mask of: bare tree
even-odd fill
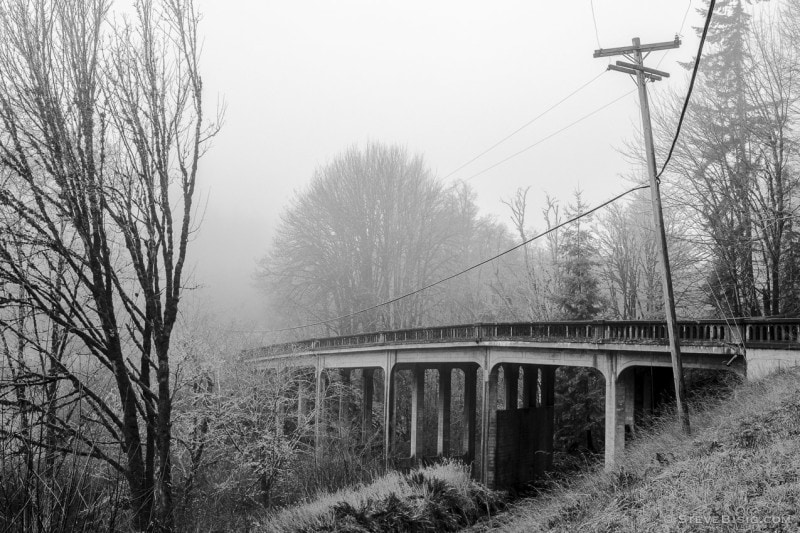
[[[186,251],[191,232],[199,160],[217,127],[204,121],[197,32],[198,16],[190,0],[138,1],[134,18],[113,25],[107,0],[28,1],[4,0],[0,8],[0,163],[9,185],[0,191],[0,283],[19,289],[0,296],[0,327],[45,357],[61,383],[79,395],[84,407],[79,417],[60,416],[56,429],[76,445],[67,449],[43,440],[34,445],[101,459],[125,476],[130,492],[133,527],[138,530],[173,529],[170,344],[184,287]],[[35,347],[33,331],[4,311],[21,308],[32,317],[45,317],[76,344],[74,360],[60,360],[50,347]],[[88,357],[100,372],[93,380],[76,370],[76,361],[86,362]],[[100,440],[77,431],[78,426],[89,423],[106,431]],[[50,380],[46,366],[35,369],[39,380]]]
[[[502,259],[483,265],[447,282],[433,298],[427,323],[452,324],[504,320],[519,316],[516,301],[519,293],[514,273],[518,270],[518,259],[505,255]],[[445,249],[452,257],[448,271],[442,274],[451,274],[479,263],[511,247],[513,242],[506,228],[489,216],[480,216],[474,191],[465,183],[459,181],[446,191],[455,233],[452,244]]]
[[[764,315],[795,313],[800,309],[795,295],[791,295],[791,288],[797,286],[796,281],[785,275],[789,265],[794,259],[790,252],[795,236],[793,231],[800,180],[792,166],[798,163],[798,141],[793,132],[797,117],[797,106],[800,101],[800,51],[795,40],[782,31],[780,22],[767,11],[754,22],[748,52],[752,59],[752,68],[747,72],[745,88],[747,101],[752,102],[753,119],[749,127],[754,139],[754,178],[750,198],[755,248],[759,256],[756,265],[761,283],[758,287]]]
[[[431,175],[421,156],[411,156],[401,147],[372,143],[361,149],[354,146],[317,171],[308,189],[295,197],[292,204],[283,214],[270,255],[263,260],[259,275],[281,313],[295,322],[325,320],[352,313],[413,290],[436,279],[454,262],[451,249],[458,231],[457,215],[443,188]],[[357,331],[415,326],[423,323],[426,306],[435,291],[401,300],[368,313],[364,313],[326,325],[330,331],[341,334]]]
[[[601,273],[608,295],[609,310],[617,319],[638,319],[637,313],[639,305],[642,276],[641,269],[642,265],[638,255],[636,233],[630,222],[630,215],[625,205],[615,204],[610,206],[602,216],[598,231]]]

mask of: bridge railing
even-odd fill
[[[784,320],[765,322],[744,323],[745,337],[745,343],[797,343],[800,338],[800,320],[794,319],[784,319]]]
[[[338,348],[394,344],[505,340],[523,339],[533,341],[612,343],[642,343],[665,344],[669,340],[665,321],[562,321],[553,322],[487,323],[395,330],[306,340],[269,346],[259,351],[263,355],[275,355]],[[800,318],[787,319],[755,319],[678,321],[678,335],[681,343],[696,344],[770,345],[785,346],[800,343]]]

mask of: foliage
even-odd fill
[[[562,232],[556,230],[547,234],[545,244],[534,242],[523,247],[519,252],[522,256],[522,262],[511,263],[516,256],[505,260],[511,264],[504,278],[508,300],[512,305],[514,320],[526,318],[531,320],[540,321],[552,320],[558,313],[558,297],[561,293],[563,284],[561,275],[560,260],[562,253]],[[512,198],[502,202],[510,208],[512,225],[521,242],[527,242],[537,231],[527,225],[528,188],[517,190]],[[550,230],[562,222],[559,202],[548,195],[546,199],[546,205],[542,213],[547,229]]]
[[[795,130],[798,117],[800,50],[790,33],[792,2],[750,11],[745,0],[725,0],[717,3],[692,100],[671,168],[673,184],[679,195],[681,215],[694,222],[697,228],[683,236],[696,246],[702,258],[698,271],[708,271],[707,279],[698,281],[705,290],[705,301],[717,316],[780,316],[796,308],[796,255],[792,252],[797,239],[794,221],[800,182],[797,175],[798,145]],[[675,109],[667,109],[661,115],[675,116]],[[665,126],[662,131],[671,133],[675,128]]]
[[[469,469],[458,463],[447,461],[439,465],[420,469],[404,474],[392,472],[370,484],[326,495],[320,495],[314,500],[295,507],[290,507],[266,518],[256,529],[260,531],[287,532],[327,531],[331,532],[380,531],[457,531],[485,516],[495,514],[504,507],[504,495],[487,489],[471,479]]]
[[[557,369],[555,392],[556,397],[555,410],[556,429],[555,442],[556,449],[560,449],[572,454],[597,453],[601,447],[596,443],[603,434],[603,412],[604,381],[593,369],[566,367]],[[601,295],[599,281],[597,277],[598,263],[595,239],[591,226],[591,217],[585,217],[564,228],[561,247],[563,251],[559,259],[561,291],[556,297],[560,312],[559,318],[569,320],[587,320],[595,318],[603,311],[605,303]],[[580,191],[575,191],[575,204],[570,205],[565,216],[569,219],[586,211],[587,207],[583,202]]]
[[[604,412],[605,384],[602,374],[592,369],[573,367],[559,367],[556,371],[555,400],[555,424],[554,445],[555,449],[577,457],[596,454],[604,449]]]
[[[409,155],[404,148],[371,142],[363,148],[353,146],[316,171],[307,190],[298,193],[282,216],[270,254],[262,260],[258,275],[274,309],[281,309],[275,316],[279,324],[313,322],[344,316],[413,291],[441,279],[504,245],[503,229],[487,220],[478,218],[473,193],[464,185],[445,188],[432,176],[420,155]],[[467,291],[438,287],[326,325],[327,332],[339,334],[416,326],[447,320],[472,320],[488,316],[482,310],[491,308],[485,298],[472,298],[479,284],[469,282],[469,277],[457,282]]]
[[[560,318],[568,320],[587,320],[595,318],[603,311],[605,304],[602,297],[596,272],[598,265],[597,251],[594,233],[591,227],[592,221],[591,216],[577,220],[564,228],[562,239],[563,254],[560,259],[561,281],[561,292],[556,296],[561,312]],[[587,205],[583,203],[581,191],[575,191],[575,204],[570,204],[566,214],[567,220],[587,211]]]
[[[548,492],[520,502],[494,520],[491,527],[476,526],[469,531],[613,531],[628,532],[676,530],[694,532],[717,530],[730,523],[730,530],[765,531],[796,531],[799,525],[797,511],[800,441],[796,438],[800,428],[800,374],[794,370],[771,375],[768,379],[739,385],[729,394],[719,399],[701,398],[693,406],[693,435],[685,435],[673,417],[666,417],[627,447],[625,456],[613,471],[605,472],[600,468],[553,485]]]
[[[66,531],[83,532],[124,530],[123,519],[125,513],[124,482],[118,475],[108,475],[108,468],[102,462],[73,455],[60,455],[54,462],[52,470],[45,471],[41,454],[32,462],[27,462],[25,456],[6,448],[0,456],[0,530],[11,533],[27,533],[35,531]]]
[[[294,469],[300,461],[313,455],[313,433],[310,429],[314,411],[298,413],[295,408],[298,387],[310,388],[307,375],[297,370],[282,370],[270,372],[253,372],[247,363],[232,363],[216,383],[209,375],[201,376],[176,405],[175,435],[184,446],[176,458],[176,467],[181,474],[176,481],[180,483],[181,507],[185,520],[196,520],[195,513],[209,514],[208,521],[216,514],[224,513],[234,523],[238,514],[246,515],[254,510],[284,503],[294,494],[290,487],[298,482]],[[209,508],[208,503],[212,499],[216,508]]]
[[[137,1],[133,18],[116,21],[107,0],[53,2],[46,0],[4,0],[0,6],[0,250],[0,328],[11,379],[2,383],[3,392],[14,391],[13,414],[21,418],[20,433],[2,435],[26,446],[96,458],[110,465],[127,483],[133,529],[173,528],[171,409],[172,405],[170,346],[184,286],[186,253],[193,226],[193,203],[200,157],[218,128],[204,120],[199,62],[198,16],[189,0]],[[25,426],[35,423],[47,428],[41,440]]]
[[[374,451],[375,437],[363,442],[360,425],[347,419],[338,420],[337,414],[350,415],[349,406],[358,401],[360,390],[357,383],[347,384],[333,372],[324,374],[322,405],[315,405],[315,381],[313,371],[299,368],[283,368],[260,371],[253,368],[251,362],[242,358],[242,350],[249,344],[238,335],[220,332],[208,324],[213,319],[200,312],[194,316],[187,310],[177,332],[175,358],[183,373],[175,392],[173,434],[177,445],[174,452],[176,507],[177,523],[187,530],[233,530],[250,528],[252,518],[268,510],[295,503],[319,492],[370,481],[385,468],[382,454]],[[316,454],[314,425],[320,409],[321,452]]]

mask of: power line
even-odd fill
[[[470,181],[470,180],[485,173],[533,148],[555,136],[585,120],[596,114],[633,93],[637,89],[632,90],[609,102],[574,121],[549,135],[513,154],[470,176],[463,181]]]
[[[602,49],[602,45],[600,43],[598,28],[597,23],[595,10],[593,2],[593,0],[590,0],[590,3],[593,21],[596,38],[598,48]]]
[[[446,175],[441,179],[445,180],[466,167],[497,147],[553,110],[572,97],[587,87],[602,76],[606,71],[604,70],[597,75],[539,114],[494,144]]]
[[[689,86],[677,127],[668,155],[660,171],[655,178],[659,180],[670,161],[677,143],[688,107],[698,71],[707,34],[712,18],[713,12],[715,5],[715,0],[711,0],[708,11],[704,27],[699,45],[698,51]]]
[[[688,0],[687,7],[685,12],[679,29],[676,35],[683,37],[683,29],[685,26],[686,21],[692,5],[692,0]],[[667,50],[661,57],[655,67],[658,68],[664,60],[669,54],[673,50]]]
[[[354,312],[328,319],[302,325],[263,331],[251,331],[247,333],[262,333],[266,334],[292,331],[322,325],[356,316],[396,302],[417,294],[453,279],[493,261],[514,251],[569,224],[587,216],[635,191],[649,188],[649,184],[635,186],[623,192],[585,212],[552,227],[502,252],[453,274],[407,293]]]
[[[678,34],[682,36],[683,29],[685,25],[689,12],[691,8],[692,0],[688,0],[687,7],[684,15],[682,21]]]

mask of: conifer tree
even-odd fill
[[[598,316],[603,309],[603,301],[596,272],[597,264],[597,250],[594,243],[595,237],[591,228],[591,216],[579,220],[565,227],[563,237],[563,257],[561,261],[562,291],[557,297],[563,320],[589,320]],[[586,210],[588,206],[583,202],[581,190],[574,193],[575,203],[568,206],[567,219],[572,218]]]
[[[566,367],[560,367],[556,381],[556,439],[560,448],[571,453],[598,453],[603,433],[603,398],[604,388],[602,377],[593,369]],[[564,320],[590,320],[598,317],[604,309],[597,273],[597,249],[589,215],[565,227],[563,237],[563,255],[561,259],[561,293],[556,297]],[[581,190],[574,193],[574,203],[568,206],[566,218],[572,218],[588,209],[583,201]]]

